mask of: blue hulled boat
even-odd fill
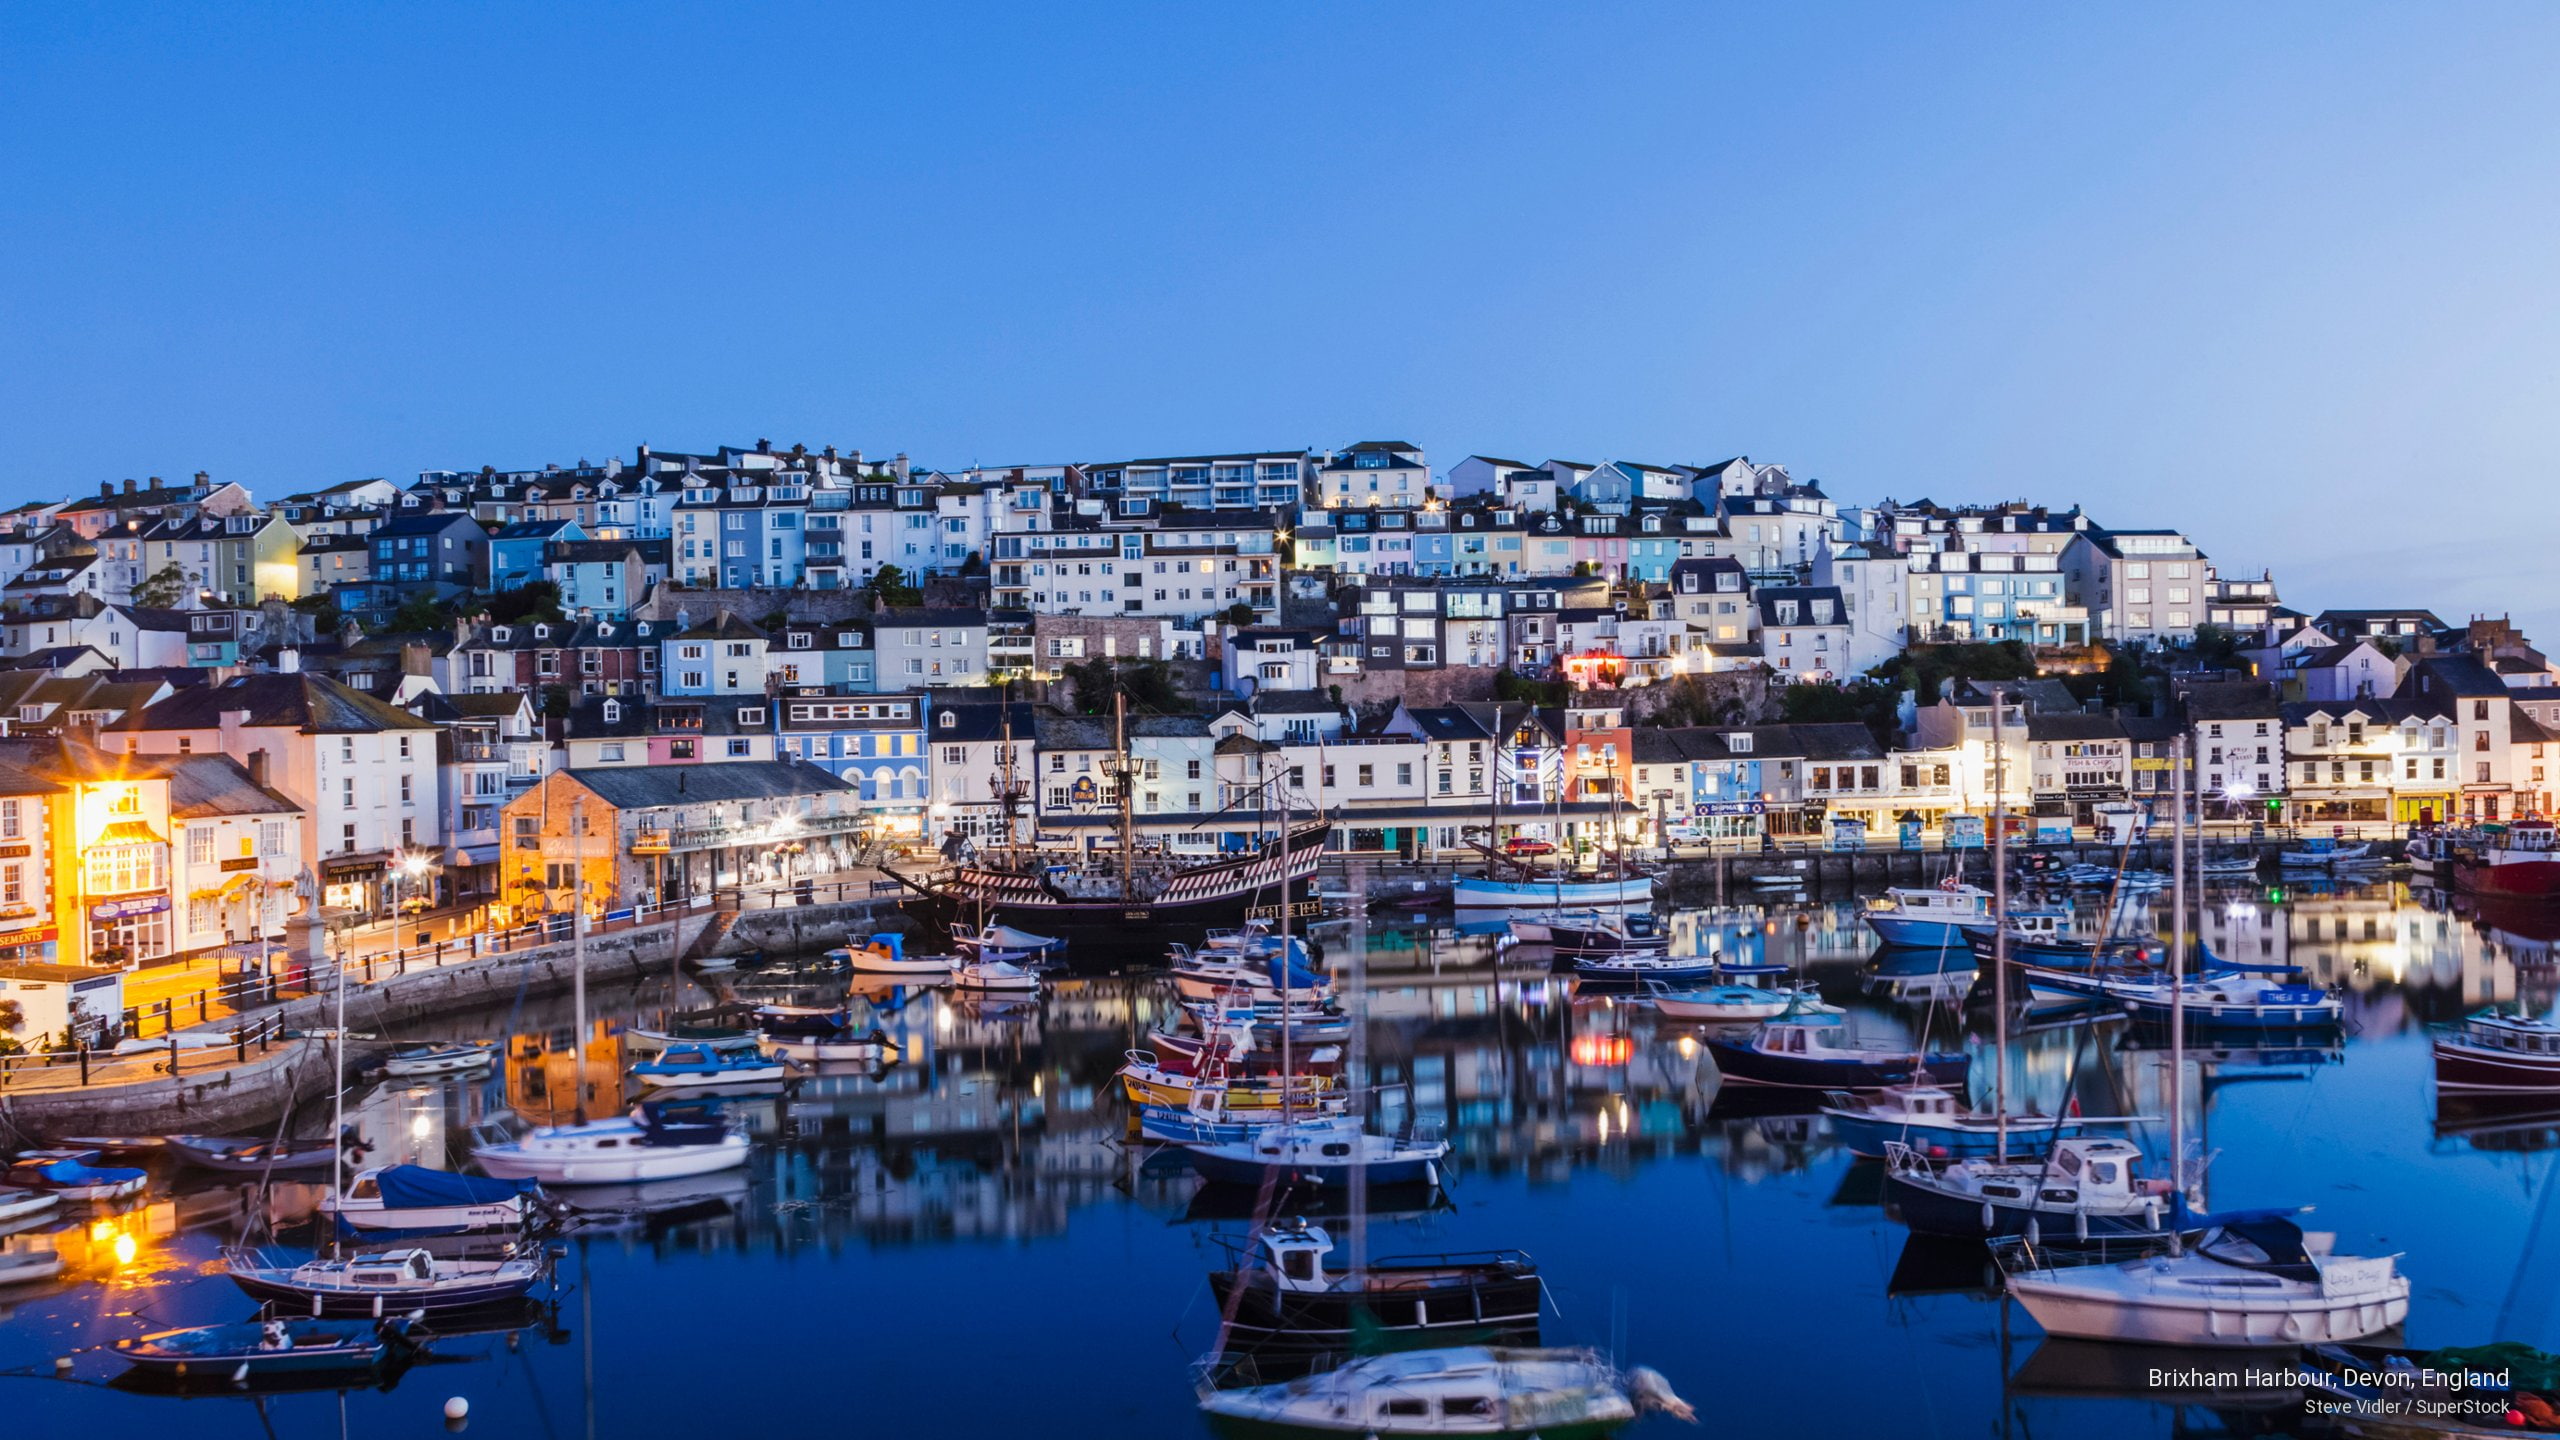
[[[343,1377],[360,1381],[417,1352],[406,1319],[364,1320],[272,1319],[171,1330],[117,1341],[113,1351],[136,1371],[176,1382],[192,1379],[238,1384],[269,1377]]]
[[[1929,1158],[1948,1159],[1995,1155],[2003,1131],[1997,1113],[1969,1108],[1959,1094],[1934,1085],[1895,1085],[1870,1100],[1843,1093],[1832,1097],[1822,1110],[1836,1136],[1857,1156],[1882,1159],[1891,1145],[1900,1145]],[[2005,1129],[2012,1152],[2043,1151],[2059,1134],[2078,1129],[2082,1122],[2046,1115],[2010,1115]]]
[[[1885,944],[1907,948],[1942,949],[1963,944],[1966,925],[1989,923],[1991,892],[1975,886],[1955,883],[1951,880],[1935,888],[1890,888],[1882,899],[1870,903],[1862,918]]]
[[[1439,1184],[1439,1164],[1449,1149],[1444,1141],[1427,1136],[1399,1137],[1370,1134],[1356,1118],[1335,1118],[1262,1126],[1244,1140],[1209,1143],[1185,1143],[1194,1170],[1210,1181],[1257,1186],[1272,1178],[1282,1183],[1327,1186],[1346,1185],[1355,1171],[1363,1171],[1370,1185]]]
[[[1839,1015],[1798,1015],[1769,1020],[1742,1037],[1709,1034],[1704,1040],[1726,1083],[1823,1090],[1869,1091],[1924,1080],[1952,1087],[1963,1087],[1969,1074],[1970,1057],[1959,1052],[1916,1054],[1910,1049],[1878,1041],[1851,1041]]]

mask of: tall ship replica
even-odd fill
[[[1124,696],[1114,695],[1113,752],[1104,767],[1117,817],[1117,852],[1106,856],[1067,854],[1016,845],[1016,817],[1029,795],[1029,784],[1014,777],[1011,718],[1004,723],[996,788],[1004,822],[1004,837],[931,884],[902,874],[895,877],[917,893],[907,907],[940,924],[1001,922],[1060,938],[1111,935],[1148,938],[1240,924],[1247,919],[1276,913],[1275,906],[1308,904],[1331,823],[1320,813],[1293,827],[1283,794],[1276,829],[1251,850],[1187,864],[1167,854],[1140,854],[1136,847]]]

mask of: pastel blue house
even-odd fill
[[[780,703],[780,741],[783,755],[826,770],[854,787],[862,807],[887,821],[883,828],[901,831],[920,826],[930,792],[923,697],[911,694],[844,697],[785,697]]]
[[[491,586],[496,591],[512,590],[546,578],[546,547],[553,542],[583,541],[591,537],[574,519],[538,519],[507,524],[494,532],[489,539]]]

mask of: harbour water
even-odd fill
[[[216,1258],[258,1208],[241,1185],[161,1174],[146,1202],[96,1223],[49,1225],[74,1263],[63,1281],[0,1294],[0,1401],[15,1433],[403,1436],[444,1433],[447,1397],[468,1399],[471,1432],[512,1436],[846,1433],[1098,1437],[1198,1435],[1188,1366],[1216,1340],[1205,1275],[1248,1228],[1252,1196],[1203,1190],[1181,1164],[1132,1140],[1112,1072],[1171,1004],[1159,979],[1066,979],[1032,1005],[971,1004],[931,992],[878,992],[882,1023],[904,1048],[899,1064],[818,1074],[783,1097],[732,1101],[757,1141],[747,1170],[627,1196],[627,1214],[561,1239],[559,1301],[541,1326],[452,1339],[385,1391],[178,1400],[104,1389],[116,1338],[251,1314]],[[1517,1247],[1535,1257],[1552,1295],[1548,1340],[1599,1346],[1662,1371],[1722,1434],[2152,1435],[2283,1429],[2285,1411],[2247,1413],[2248,1394],[2148,1390],[2140,1356],[2043,1342],[2029,1318],[1991,1296],[1981,1251],[1915,1243],[1879,1208],[1879,1167],[1852,1159],[1802,1098],[1720,1086],[1697,1035],[1625,999],[1579,998],[1538,952],[1498,948],[1438,917],[1376,912],[1366,948],[1370,1061],[1387,1122],[1436,1121],[1453,1143],[1444,1199],[1382,1207],[1367,1233],[1373,1256]],[[2348,997],[2342,1041],[2199,1039],[2187,1088],[2216,1206],[2302,1205],[2353,1254],[2401,1253],[2416,1290],[2406,1336],[2421,1345],[2513,1340],[2560,1349],[2560,1247],[2551,1200],[2560,1116],[2438,1109],[2424,1027],[2491,1003],[2552,1004],[2552,936],[2482,923],[2393,884],[2308,893],[2252,885],[2212,892],[2206,938],[2223,956],[2294,963]],[[1852,902],[1676,909],[1673,948],[1798,965],[1863,1033],[1971,1048],[1977,1094],[1990,1086],[1990,1014],[1932,954],[1878,953]],[[376,1159],[459,1160],[474,1126],[502,1112],[563,1119],[577,1104],[567,1004],[552,1000],[454,1020],[448,1038],[503,1037],[505,1066],[476,1078],[373,1089],[350,1102]],[[2122,1022],[2047,1017],[2016,1027],[2011,1069],[2018,1102],[2114,1115],[2166,1113],[2166,1044]],[[704,1002],[703,982],[670,978],[593,996],[590,1109],[619,1107],[617,1030]],[[755,998],[817,999],[845,983],[742,972],[721,982]],[[264,1207],[289,1242],[311,1214],[318,1188],[285,1182]],[[1318,929],[1338,972],[1351,941],[1339,927]],[[1687,1433],[1656,1417],[1633,1434]],[[2164,1124],[2135,1136],[2159,1154]]]

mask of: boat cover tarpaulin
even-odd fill
[[[500,1203],[515,1195],[534,1192],[538,1187],[534,1181],[485,1178],[405,1164],[386,1168],[376,1178],[385,1207],[395,1209],[434,1208]]]
[[[1321,977],[1310,970],[1289,964],[1284,956],[1274,955],[1269,962],[1270,983],[1276,988],[1287,990],[1319,988],[1325,983]]]
[[[130,1168],[93,1166],[76,1159],[62,1158],[34,1167],[33,1172],[44,1184],[66,1188],[95,1185],[125,1184],[146,1177],[147,1171]]]

